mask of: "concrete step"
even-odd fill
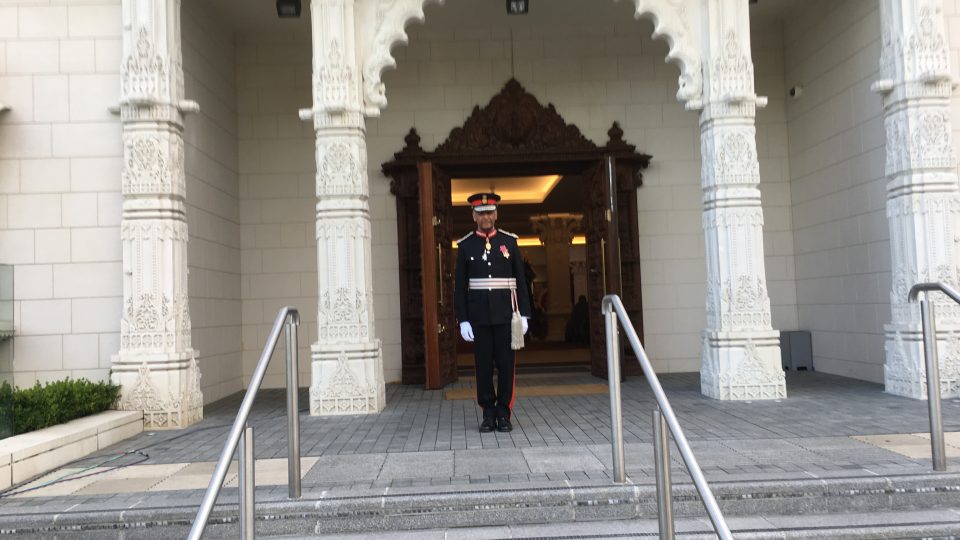
[[[305,492],[302,501],[260,500],[257,506],[257,531],[259,536],[295,536],[358,534],[369,536],[415,530],[418,540],[425,531],[451,529],[549,524],[566,527],[586,523],[654,523],[657,515],[654,485],[554,485],[502,485],[505,489],[466,486],[396,489],[352,495]],[[712,485],[724,514],[738,525],[738,538],[890,538],[947,537],[960,532],[960,473],[934,473],[865,477],[719,482]],[[8,515],[0,518],[0,534],[12,534],[20,538],[147,538],[154,540],[185,537],[197,507],[192,505],[120,510]],[[225,490],[209,524],[205,538],[236,538],[238,525],[236,499],[236,489]],[[678,522],[706,525],[705,513],[692,484],[678,482],[674,487],[674,511]],[[854,515],[880,516],[906,513],[901,521],[880,526],[878,521],[861,521],[859,529],[846,528],[844,518]],[[936,523],[912,521],[917,510],[945,516]],[[687,529],[690,534],[704,534],[709,529]],[[778,521],[765,516],[787,516]],[[779,525],[785,532],[774,532]],[[870,533],[865,526],[877,529]]]

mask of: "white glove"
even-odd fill
[[[525,335],[527,333],[528,327],[528,320],[529,318],[524,316],[523,318],[522,316],[522,333]]]
[[[461,335],[465,341],[470,342],[474,342],[474,336],[471,324],[466,321],[460,323],[460,329]]]

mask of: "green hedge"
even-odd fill
[[[14,390],[10,384],[5,381],[0,386],[0,440],[13,435],[14,428],[13,415],[13,402]]]
[[[13,435],[37,430],[107,410],[118,400],[120,387],[108,382],[94,383],[85,379],[75,380],[67,379],[41,385],[37,382],[32,388],[14,389],[5,381],[0,388],[0,438],[9,434],[11,423]]]

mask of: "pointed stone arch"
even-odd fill
[[[380,110],[387,106],[386,89],[381,76],[387,68],[396,67],[396,62],[391,50],[395,45],[409,43],[406,27],[412,21],[424,22],[424,7],[430,3],[444,4],[444,0],[374,0],[368,8],[374,12],[367,13],[358,36],[361,41],[364,106],[367,116],[379,116]],[[651,36],[656,39],[663,38],[669,45],[666,61],[677,65],[680,70],[677,98],[689,110],[700,109],[702,105],[701,37],[699,33],[701,12],[700,3],[686,0],[632,0],[636,7],[634,17],[651,19],[655,28]]]

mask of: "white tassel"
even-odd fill
[[[521,350],[524,346],[524,338],[522,326],[522,319],[519,312],[514,312],[511,321],[511,350]]]
[[[521,350],[524,346],[524,336],[522,324],[522,318],[519,312],[516,296],[516,290],[512,288],[511,292],[512,296],[513,310],[511,321],[511,350]]]

